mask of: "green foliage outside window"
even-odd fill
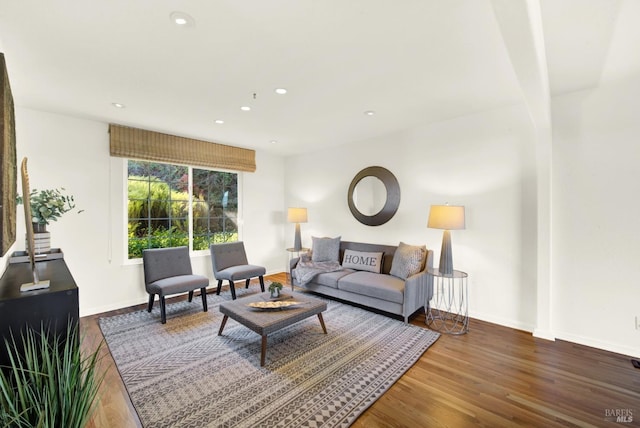
[[[192,169],[193,183],[191,191],[191,206],[189,206],[189,167],[129,160],[128,193],[128,258],[138,258],[142,256],[142,251],[147,248],[162,248],[189,245],[189,218],[193,215],[193,227],[191,249],[196,250],[206,250],[213,243],[238,241],[237,213],[238,209],[238,197],[237,174],[233,173],[196,169]]]
[[[129,258],[141,258],[143,250],[149,248],[161,248],[181,246],[188,246],[189,242],[188,235],[181,235],[175,232],[162,229],[159,229],[154,231],[148,240],[144,239],[140,239],[130,230],[128,236],[128,250]],[[238,236],[237,232],[223,232],[215,234],[211,237],[205,236],[194,237],[193,246],[193,250],[207,250],[211,244],[216,243],[234,242],[238,240]]]

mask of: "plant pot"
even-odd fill
[[[44,224],[36,223],[32,223],[34,233],[43,233],[47,232],[46,227],[48,225]]]
[[[277,289],[277,288],[270,291],[270,297],[272,298],[276,298],[280,297],[280,289]]]
[[[37,255],[38,254],[42,254],[51,252],[50,242],[51,244],[50,236],[50,232],[46,231],[46,224],[32,223],[33,227],[34,235],[34,244],[33,253]],[[25,247],[28,251],[29,248],[28,241]]]

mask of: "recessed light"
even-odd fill
[[[280,95],[283,95],[287,93],[287,89],[283,88],[277,88],[273,91],[276,91],[274,92]]]
[[[278,141],[276,140],[271,140],[270,143],[273,144],[277,144]]]
[[[170,17],[171,21],[176,25],[180,27],[195,27],[195,20],[189,15],[183,12],[176,11],[172,13],[171,12]]]
[[[216,121],[215,119],[215,123],[218,124],[223,124],[225,123],[224,120],[217,119]]]
[[[125,105],[120,103],[115,102],[111,104],[113,105],[113,106],[117,108],[122,109],[126,107]]]
[[[243,106],[239,108],[243,111],[249,111],[252,109],[248,106]]]
[[[375,115],[375,111],[367,110],[369,111],[365,111],[364,114],[368,116],[371,116]]]

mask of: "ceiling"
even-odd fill
[[[16,106],[148,129],[193,138],[289,155],[371,138],[411,127],[523,102],[531,90],[522,58],[534,58],[548,73],[536,90],[550,96],[597,86],[604,80],[624,78],[640,72],[640,25],[640,0],[540,0],[540,21],[530,11],[524,24],[508,29],[511,11],[497,13],[501,6],[518,4],[520,12],[539,2],[520,0],[404,0],[397,2],[382,0],[121,0],[0,0],[0,51],[4,51]],[[532,28],[542,30],[545,42],[536,50],[526,39]],[[194,18],[194,25],[178,26],[169,17],[177,10]],[[287,88],[287,95],[276,95],[275,88]],[[112,103],[123,103],[125,108],[115,108]],[[241,106],[252,107],[249,112],[240,111]]]

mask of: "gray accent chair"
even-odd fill
[[[188,292],[189,303],[193,298],[194,290],[200,289],[204,313],[207,312],[206,288],[209,284],[209,279],[205,276],[193,274],[189,254],[188,248],[185,246],[169,248],[149,249],[143,250],[143,259],[145,286],[146,290],[149,294],[148,312],[151,312],[156,293],[159,297],[161,308],[161,323],[166,324],[166,313],[165,296],[175,294]]]
[[[263,277],[266,273],[266,269],[262,266],[252,265],[248,263],[244,245],[242,241],[219,244],[212,244],[210,247],[211,258],[214,276],[218,280],[217,293],[219,296],[223,280],[228,280],[231,292],[232,299],[236,299],[235,285],[234,281],[241,280],[245,280],[245,287],[248,288],[251,278],[258,277],[262,292],[266,291],[265,290]]]

